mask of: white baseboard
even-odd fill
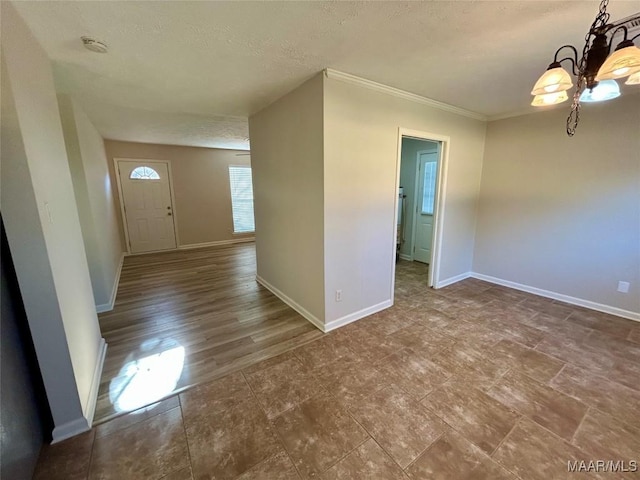
[[[414,256],[401,253],[400,255],[399,253],[399,258],[403,260],[412,261],[413,261],[413,257]]]
[[[96,305],[96,312],[101,313],[113,310],[116,298],[124,260],[126,254],[124,251],[121,255],[120,261],[115,274],[114,283],[112,287],[112,291],[109,303],[105,304]]]
[[[193,244],[180,245],[176,248],[180,250],[189,249],[203,248],[207,247],[224,245],[253,242],[255,241],[255,237],[253,236],[251,237],[243,237],[235,239],[224,240]]]
[[[89,431],[91,427],[86,418],[82,417],[55,427],[52,433],[52,445],[82,433]]]
[[[534,287],[474,272],[471,272],[470,276],[477,279],[519,290],[552,299],[606,313],[632,320],[640,322],[640,313],[629,311],[615,307],[594,302]]]
[[[256,275],[256,281],[270,291],[286,304],[296,311],[315,326],[322,331],[326,331],[324,323],[314,315],[296,302],[281,291],[258,275]]]
[[[468,278],[472,276],[472,272],[465,272],[465,273],[440,281],[437,282],[434,286],[435,289],[443,288]]]
[[[363,309],[329,322],[325,324],[324,331],[327,332],[343,326],[383,310],[392,306],[393,304],[392,300],[385,300],[385,301],[367,308]]]
[[[101,377],[106,354],[107,346],[105,339],[101,338],[99,347],[99,351],[96,363],[89,393],[84,406],[83,404],[83,416],[79,418],[55,427],[52,433],[52,444],[59,442],[90,430],[93,422]]]
[[[83,413],[89,425],[92,425],[94,416],[98,394],[105,358],[106,358],[107,344],[104,338],[101,337],[98,356],[95,367],[91,386],[86,403],[83,408]]]

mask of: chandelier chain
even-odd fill
[[[585,37],[585,44],[583,50],[582,56],[579,60],[578,69],[578,77],[576,83],[576,90],[574,94],[570,113],[567,119],[567,133],[570,137],[574,135],[579,122],[580,112],[580,97],[583,85],[585,79],[586,61],[591,42],[590,41],[594,31],[607,25],[610,15],[606,10],[610,0],[601,0],[598,13]]]

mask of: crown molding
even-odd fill
[[[487,121],[487,116],[482,114],[451,105],[405,91],[369,80],[353,75],[335,70],[327,67],[324,71],[326,77],[358,85],[369,89],[401,98],[417,103],[425,104],[434,108],[481,121]]]

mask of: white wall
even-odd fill
[[[413,233],[415,205],[417,156],[418,151],[431,151],[436,152],[438,147],[437,143],[411,138],[402,138],[400,178],[400,185],[404,190],[406,206],[405,211],[406,215],[404,231],[405,233],[405,243],[401,246],[400,253],[407,256],[412,256],[412,246],[411,241]]]
[[[66,154],[50,61],[10,2],[2,2],[2,153],[2,213],[19,283],[55,426],[52,437],[57,440],[89,428],[100,374],[96,369],[101,357],[101,339],[70,173]]]
[[[119,221],[116,213],[118,208],[115,202],[103,139],[77,103],[67,95],[59,95],[58,99],[66,147],[75,194],[96,307],[100,311],[110,310],[113,306],[123,253]]]
[[[484,146],[485,122],[455,114],[332,78],[326,78],[324,94],[324,118],[325,260],[326,321],[334,321],[390,300],[395,246],[394,210],[396,191],[396,174],[398,131],[399,127],[432,133],[450,137],[448,183],[440,271],[442,280],[469,272],[472,266],[477,203]],[[333,292],[338,289],[343,290],[343,300],[336,303]]]
[[[476,238],[474,272],[631,312],[640,312],[640,95],[626,95],[610,102],[582,106],[580,125],[574,137],[568,138],[565,131],[566,108],[492,122],[488,126]],[[631,288],[628,294],[616,293],[619,280],[631,282]]]
[[[321,324],[324,318],[323,205],[323,75],[318,75],[253,116],[249,120],[255,205],[257,273],[260,278],[290,299],[289,303],[300,308]]]

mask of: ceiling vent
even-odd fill
[[[91,37],[82,36],[84,37],[81,37],[84,47],[89,50],[93,52],[100,53],[108,53],[108,48],[106,44],[95,39]]]

